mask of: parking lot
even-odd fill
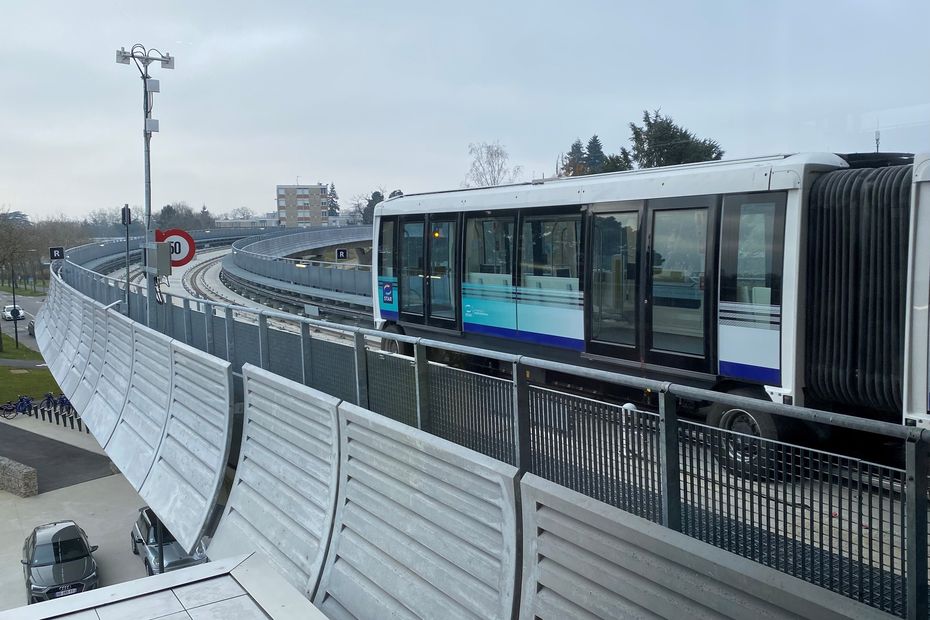
[[[86,531],[90,544],[100,546],[96,554],[100,587],[143,577],[145,572],[141,559],[130,552],[130,531],[137,516],[137,511],[144,503],[122,475],[100,467],[100,456],[104,453],[89,434],[45,424],[32,418],[20,417],[12,421],[0,421],[0,433],[21,435],[25,431],[31,432],[29,447],[36,452],[47,452],[48,464],[40,469],[40,494],[27,499],[0,490],[0,522],[2,526],[0,537],[0,611],[21,606],[27,601],[21,559],[23,541],[35,526],[58,520],[73,519]],[[82,475],[75,477],[61,457],[63,451],[69,452],[71,458],[91,464]],[[60,469],[67,485],[46,479]]]

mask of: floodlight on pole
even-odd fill
[[[158,120],[150,117],[154,104],[154,93],[160,92],[160,82],[149,75],[149,64],[158,61],[163,69],[174,69],[175,59],[168,53],[163,54],[156,49],[146,49],[142,44],[134,44],[128,52],[122,47],[116,51],[116,63],[121,64],[136,64],[143,82],[144,140],[144,184],[145,188],[144,211],[145,241],[143,249],[143,261],[146,284],[146,316],[148,325],[154,328],[156,298],[155,293],[157,276],[149,271],[147,263],[147,245],[154,242],[154,232],[152,228],[151,198],[150,147],[151,134],[160,130]]]

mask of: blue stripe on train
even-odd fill
[[[767,385],[780,386],[781,380],[780,369],[775,369],[758,366],[720,360],[719,363],[719,374],[727,377],[740,378],[759,382]]]
[[[465,332],[492,336],[570,349],[584,351],[584,342],[581,340],[565,337],[511,329],[465,322],[463,324]]]
[[[398,312],[393,311],[385,309],[386,308],[381,308],[380,311],[381,317],[384,319],[389,319],[398,320],[399,316]]]

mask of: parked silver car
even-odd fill
[[[22,559],[28,603],[44,601],[93,589],[98,586],[97,565],[92,554],[98,547],[89,545],[85,532],[72,521],[60,521],[39,526],[25,539]]]
[[[11,304],[3,306],[2,315],[3,320],[9,321],[26,319],[26,315],[21,306]]]
[[[144,564],[148,575],[159,574],[159,564],[157,532],[158,518],[148,506],[139,509],[139,514],[131,533],[131,540],[132,552],[136,555],[140,554],[140,545],[142,550]],[[206,562],[207,558],[203,545],[199,544],[192,555],[187,554],[171,533],[163,527],[163,543],[164,565],[166,572]]]

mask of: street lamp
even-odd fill
[[[145,194],[144,198],[145,242],[143,249],[143,262],[145,274],[147,298],[146,302],[147,312],[147,325],[152,326],[155,319],[155,300],[156,273],[148,273],[147,256],[147,246],[154,241],[154,232],[151,226],[151,187],[150,164],[150,142],[152,133],[159,130],[158,120],[151,117],[154,101],[154,93],[160,92],[159,81],[151,78],[148,69],[152,62],[160,62],[163,69],[174,69],[175,59],[169,53],[163,54],[155,49],[146,49],[142,44],[134,44],[128,53],[123,47],[116,51],[116,63],[129,65],[132,60],[137,67],[143,82],[144,138],[144,174]],[[127,280],[127,291],[129,285]]]

